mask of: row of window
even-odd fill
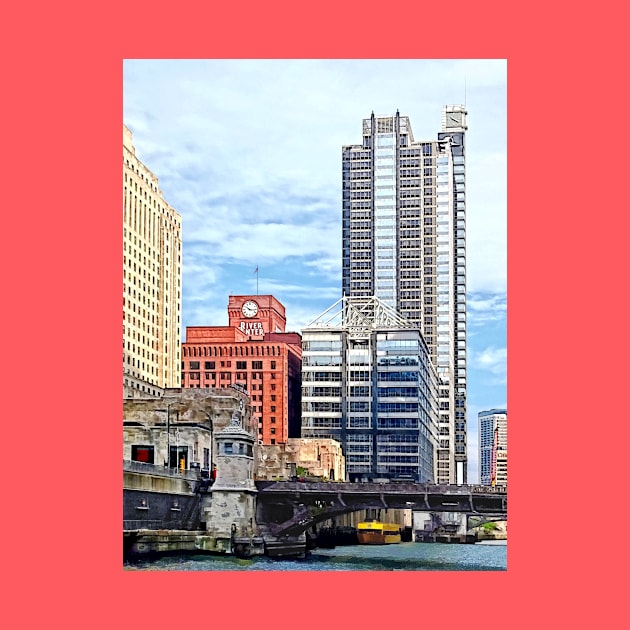
[[[281,346],[261,346],[244,343],[234,347],[227,347],[205,346],[201,347],[182,344],[182,356],[192,357],[213,356],[281,356]]]
[[[252,361],[251,366],[251,370],[263,370],[263,361]],[[188,368],[191,370],[200,370],[200,361],[188,361]],[[236,361],[235,364],[237,370],[247,370],[247,361]],[[204,369],[209,370],[213,370],[216,366],[216,362],[212,361],[206,361],[204,364]],[[225,367],[229,368],[233,366],[231,361],[221,361],[219,363],[221,368]],[[270,361],[270,369],[276,369],[277,361]],[[182,361],[182,369],[186,369],[185,362]]]

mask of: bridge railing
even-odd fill
[[[191,470],[187,469],[183,470],[148,463],[129,460],[123,460],[123,472],[133,472],[155,476],[193,480],[199,479],[199,471],[195,469]]]
[[[507,486],[464,485],[408,483],[358,482],[284,481],[257,481],[256,486],[261,490],[275,486],[277,489],[284,488],[288,490],[319,491],[326,492],[330,491],[353,492],[368,492],[381,491],[396,494],[428,492],[432,493],[465,494],[507,494]]]

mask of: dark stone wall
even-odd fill
[[[132,490],[124,489],[123,494],[123,530],[150,529],[197,530],[205,529],[205,524],[201,524],[200,519],[201,495],[174,494],[139,490]]]

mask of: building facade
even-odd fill
[[[376,296],[422,332],[439,379],[439,440],[437,456],[437,483],[465,483],[467,478],[466,377],[466,233],[465,154],[466,108],[460,105],[447,105],[442,110],[442,128],[435,140],[414,140],[409,117],[399,115],[364,118],[361,144],[342,146],[343,219],[342,272],[343,295],[362,297]]]
[[[285,481],[294,480],[296,476],[315,477],[326,479],[332,481],[342,481],[346,479],[345,468],[345,460],[340,443],[335,440],[329,439],[289,438],[285,444],[271,445],[262,445],[259,449],[259,462],[257,470],[257,480],[272,480]]]
[[[123,384],[126,390],[135,390],[156,396],[161,395],[164,388],[180,387],[181,296],[182,292],[182,258],[181,217],[166,201],[158,185],[158,178],[137,158],[131,131],[123,125]]]
[[[393,309],[374,297],[344,297],[302,331],[302,436],[308,438],[330,438],[340,442],[346,459],[346,471],[349,482],[367,479],[405,479],[432,483],[435,479],[435,459],[438,435],[437,422],[437,375],[419,329],[410,325]]]
[[[123,400],[123,461],[181,470],[202,470],[211,471],[215,462],[214,434],[229,425],[234,412],[238,411],[243,417],[246,428],[254,430],[249,397],[236,388],[194,390],[179,388],[166,388],[162,398],[128,398]]]
[[[493,409],[486,411],[478,412],[479,434],[479,467],[480,485],[507,485],[507,409]]]
[[[182,345],[181,382],[183,388],[217,388],[236,387],[249,394],[260,444],[285,444],[289,437],[300,437],[301,336],[297,333],[285,332],[286,319],[284,306],[272,295],[229,296],[228,309],[229,326],[204,326],[186,327],[185,341]]]

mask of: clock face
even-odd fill
[[[448,112],[446,115],[446,122],[448,127],[456,126],[460,126],[462,123],[462,112]]]
[[[258,311],[258,307],[257,303],[251,300],[247,300],[243,305],[241,310],[244,316],[250,318],[256,315]]]

